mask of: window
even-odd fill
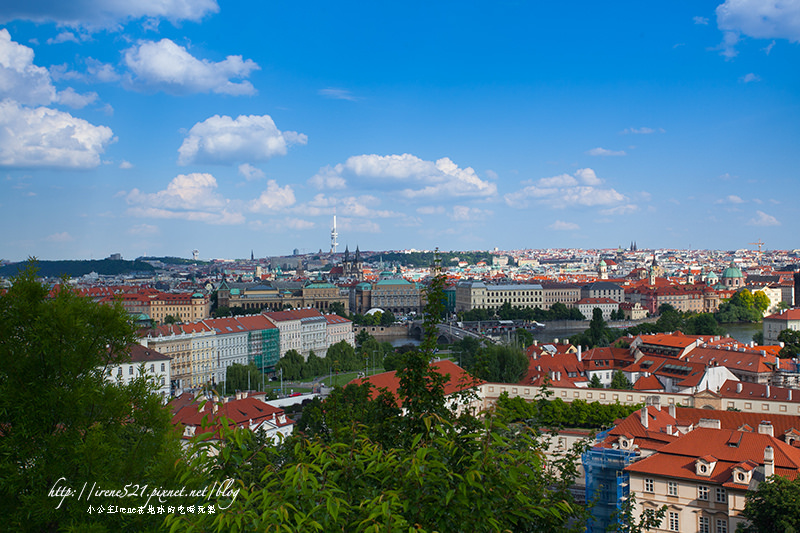
[[[698,500],[708,501],[709,499],[709,487],[700,485],[699,487],[698,485]]]
[[[654,481],[655,480],[646,478],[644,481],[644,491],[650,493],[654,493]]]
[[[668,519],[669,531],[679,531],[679,516],[678,512],[668,512]]]
[[[707,517],[701,517],[703,516],[699,517],[699,522],[698,533],[710,533],[710,519]]]
[[[727,533],[727,521],[723,519],[717,519],[716,522],[716,533]]]
[[[715,490],[715,501],[719,503],[727,503],[727,494],[726,489],[717,487]]]
[[[133,366],[131,365],[129,365],[129,375],[133,375],[134,371],[133,370]]]
[[[668,481],[668,495],[671,496],[678,496],[678,486],[677,482],[672,481]]]
[[[165,363],[161,363],[161,372],[164,372],[165,370]]]

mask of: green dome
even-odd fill
[[[728,268],[725,269],[722,276],[723,279],[738,278],[742,278],[744,277],[741,270],[737,268],[733,262],[731,262]]]

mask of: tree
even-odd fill
[[[769,308],[770,302],[769,297],[762,291],[758,291],[753,294],[753,307],[762,314]]]
[[[10,531],[103,530],[154,530],[161,520],[145,515],[87,515],[87,504],[72,497],[64,499],[60,506],[48,494],[56,484],[78,490],[84,484],[121,488],[128,483],[162,485],[174,482],[174,463],[179,457],[179,445],[172,435],[169,412],[163,408],[160,397],[153,393],[153,385],[142,376],[125,385],[110,378],[107,371],[114,365],[129,361],[131,343],[135,342],[134,330],[122,306],[101,305],[79,296],[64,283],[54,291],[36,281],[34,266],[13,279],[13,286],[0,296],[0,429],[0,514],[3,518],[3,528]],[[96,504],[121,504],[114,499],[96,498]]]
[[[764,345],[764,336],[763,331],[759,331],[754,334],[753,334],[752,338],[753,342],[757,345],[762,346]]]
[[[528,369],[530,359],[519,349],[511,346],[490,344],[482,346],[470,370],[478,377],[489,382],[506,383],[516,383],[520,381]]]
[[[745,507],[742,514],[749,522],[739,526],[736,532],[751,533],[756,533],[772,531],[793,532],[800,532],[800,478],[792,480],[778,476],[772,476],[758,486],[758,490],[747,492]]]
[[[179,318],[176,317],[172,315],[166,315],[164,319],[163,323],[167,325],[175,324],[180,322]]]
[[[612,376],[612,380],[610,386],[611,389],[624,390],[631,390],[633,387],[633,385],[625,375],[625,374],[620,371],[615,371]]]
[[[340,302],[334,302],[330,304],[329,309],[330,313],[346,318],[348,317],[344,304]]]
[[[366,329],[362,329],[355,337],[356,347],[360,347],[369,339],[373,338]]]
[[[797,331],[786,329],[779,333],[777,341],[785,343],[784,344],[779,353],[780,358],[793,358],[800,354],[800,331]]]
[[[591,380],[590,378],[589,388],[603,388],[603,386],[601,382],[597,373],[595,373],[596,374],[593,374]]]
[[[232,364],[226,368],[226,376],[224,385],[217,385],[220,392],[224,391],[225,393],[230,394],[238,390],[251,390],[253,387],[260,388],[262,381],[262,375],[253,363],[248,364],[250,365]]]
[[[303,378],[303,368],[305,364],[304,358],[300,353],[293,349],[286,352],[283,357],[282,356],[275,366],[276,372],[282,372],[283,379],[296,380]]]
[[[395,323],[396,319],[391,311],[386,310],[382,313],[380,318],[380,322],[379,322],[381,326],[390,326]]]

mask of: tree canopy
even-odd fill
[[[34,269],[30,268],[14,278],[12,287],[0,297],[0,455],[0,514],[3,518],[3,528],[12,531],[53,531],[70,527],[76,530],[146,530],[156,528],[161,518],[151,515],[87,514],[87,503],[66,497],[61,505],[48,494],[58,484],[78,489],[85,483],[120,489],[128,483],[162,485],[174,480],[174,467],[179,448],[173,435],[169,412],[163,407],[150,382],[141,376],[126,386],[107,375],[111,366],[130,360],[129,346],[134,340],[133,329],[122,307],[96,304],[64,287],[51,297],[50,288],[37,282]],[[93,503],[120,503],[98,498]]]

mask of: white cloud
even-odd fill
[[[267,187],[257,199],[251,202],[250,206],[250,210],[254,212],[265,212],[276,211],[284,209],[294,205],[296,201],[293,189],[288,185],[281,187],[273,180],[268,180]]]
[[[564,231],[579,230],[580,228],[578,224],[570,222],[561,221],[556,221],[548,226],[551,229],[558,231]]]
[[[185,49],[167,38],[160,41],[142,41],[123,52],[123,62],[135,76],[131,81],[132,86],[154,89],[176,94],[197,93],[214,93],[234,95],[252,95],[256,92],[251,83],[245,80],[236,82],[231,80],[247,78],[253,70],[258,70],[259,66],[251,60],[243,60],[241,56],[230,55],[224,60],[216,63],[204,59],[199,61]]]
[[[8,30],[3,28],[0,32],[0,99],[9,98],[26,105],[39,105],[48,104],[56,100],[56,92],[47,69],[33,64],[34,54],[32,49],[11,40]]]
[[[582,169],[578,169],[575,174],[580,179],[583,184],[593,186],[601,184],[601,180],[597,177],[595,171],[590,168],[584,168]]]
[[[694,17],[693,18],[694,24],[699,25],[708,25],[709,21],[709,19],[705,17],[700,16],[696,16]]]
[[[119,167],[120,169],[124,169],[125,170],[133,168],[134,166],[133,164],[126,160],[124,160],[120,163]]]
[[[309,179],[309,183],[318,189],[342,189],[346,188],[347,182],[339,173],[336,168],[327,165],[319,170],[316,175]]]
[[[782,224],[773,216],[763,212],[757,209],[756,213],[756,217],[752,219],[748,223],[749,225],[760,226],[778,226]]]
[[[764,54],[769,55],[774,46],[775,46],[776,42],[774,39],[771,43],[764,48],[762,50],[766,53]]]
[[[262,179],[266,176],[264,171],[247,163],[242,163],[238,168],[240,174],[245,177],[246,181],[251,181],[255,180]]]
[[[61,243],[74,241],[74,238],[67,232],[60,232],[47,236],[44,240],[48,242]]]
[[[714,204],[723,204],[727,203],[732,204],[741,204],[745,202],[742,198],[736,195],[730,195],[724,198],[716,200]]]
[[[339,88],[326,88],[318,91],[321,96],[331,99],[335,99],[353,101],[359,100],[348,90]]]
[[[424,160],[410,154],[380,156],[373,154],[348,157],[347,162],[331,167],[324,167],[310,181],[318,186],[331,185],[341,188],[346,185],[346,178],[356,179],[371,187],[390,189],[396,189],[398,193],[407,198],[450,196],[454,197],[467,196],[489,197],[497,194],[496,184],[480,179],[472,168],[459,168],[453,161],[446,157],[433,162]]]
[[[424,206],[416,209],[416,213],[423,215],[439,215],[445,213],[444,207],[440,206]]]
[[[68,88],[57,93],[58,102],[69,107],[76,109],[80,109],[96,101],[98,97],[97,93],[91,92],[83,94],[79,94],[71,88]]]
[[[290,217],[278,222],[278,226],[284,226],[290,229],[297,230],[304,230],[313,229],[316,225],[315,223],[310,221],[298,218]]]
[[[102,62],[90,57],[86,59],[87,72],[91,79],[105,83],[114,82],[120,79],[121,77],[116,71],[113,65]]]
[[[49,38],[46,42],[51,45],[54,44],[58,44],[66,42],[79,42],[77,36],[72,32],[64,31],[60,33],[54,38]]]
[[[464,222],[477,221],[486,221],[487,218],[493,215],[493,211],[471,207],[458,205],[453,207],[452,212],[449,216],[452,220]]]
[[[610,150],[599,147],[590,150],[586,152],[588,155],[597,156],[622,156],[626,155],[626,152],[621,150],[617,151]]]
[[[239,224],[244,222],[244,216],[240,213],[230,209],[230,202],[216,192],[217,186],[216,179],[209,173],[194,173],[186,175],[178,175],[169,184],[167,189],[154,193],[144,193],[134,188],[125,197],[127,203],[131,206],[128,211],[130,215],[148,218],[182,219],[217,224]]]
[[[402,218],[406,216],[402,213],[378,209],[381,203],[380,199],[372,195],[365,195],[345,197],[332,197],[317,193],[311,201],[293,208],[295,212],[308,216],[332,215],[337,213],[347,213],[348,216],[356,218]],[[337,222],[342,219],[337,218]]]
[[[624,215],[633,213],[638,211],[639,207],[634,204],[625,204],[612,208],[600,210],[600,214],[605,215]]]
[[[100,155],[112,140],[113,134],[110,128],[103,126],[96,126],[67,113],[43,107],[28,108],[8,99],[0,102],[0,166],[13,167],[93,168],[101,164]]]
[[[734,58],[738,53],[735,48],[736,44],[738,44],[740,37],[737,32],[729,31],[723,32],[723,41],[716,47],[712,50],[719,50],[721,55],[728,59]]]
[[[506,194],[504,198],[506,204],[513,208],[524,209],[529,207],[531,200],[535,201],[540,204],[546,204],[554,208],[563,208],[576,205],[587,206],[612,205],[624,202],[627,198],[613,189],[605,189],[597,187],[602,182],[590,168],[576,170],[575,179],[566,174],[550,178],[544,178],[530,184],[518,191]]]
[[[747,83],[761,81],[761,78],[757,75],[753,73],[749,73],[744,76],[740,78],[740,82]]]
[[[142,0],[130,1],[84,0],[65,1],[61,0],[27,0],[23,2],[7,2],[0,13],[0,22],[8,22],[14,20],[29,20],[39,23],[54,22],[61,26],[92,29],[119,29],[122,23],[142,18],[161,18],[176,22],[183,20],[199,21],[206,15],[220,11],[216,0]]]
[[[657,130],[652,128],[646,127],[637,128],[633,127],[624,129],[621,133],[624,134],[644,134],[644,135],[656,133],[656,132],[665,133],[662,127]]]
[[[716,8],[718,29],[728,32],[740,33],[751,37],[763,39],[786,39],[792,42],[800,42],[800,3],[796,0],[727,0]]]
[[[215,115],[193,126],[179,149],[179,163],[183,165],[193,163],[230,163],[247,160],[252,161],[265,161],[276,155],[286,155],[289,144],[307,144],[307,136],[293,131],[280,132],[269,115],[257,116],[253,115],[237,117],[234,121],[230,116]]]

